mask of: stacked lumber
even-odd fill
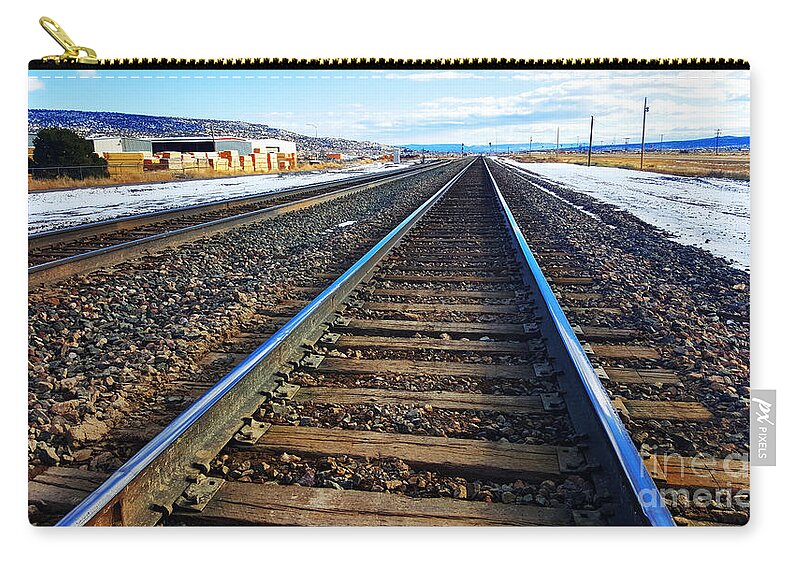
[[[248,155],[252,159],[254,171],[269,171],[270,169],[269,155],[264,153],[252,153]]]
[[[212,158],[208,158],[208,163],[211,168],[216,171],[229,171],[229,164],[228,159],[220,157],[214,157]]]
[[[150,171],[163,170],[168,168],[167,161],[168,163],[168,159],[162,160],[158,158],[154,157],[155,158],[145,158],[144,160],[143,169],[146,171]]]
[[[281,170],[286,170],[296,168],[296,153],[277,153],[277,157],[278,167]]]
[[[240,165],[240,169],[245,172],[253,172],[254,170],[253,161],[250,155],[243,155],[239,157]]]
[[[112,152],[110,153],[103,153],[104,157],[108,164],[108,172],[113,175],[123,174],[133,172],[143,172],[144,166],[145,152]],[[148,154],[148,158],[151,156]]]
[[[232,170],[236,170],[241,169],[240,157],[238,151],[234,150],[227,150],[219,152],[220,159],[225,159],[227,162],[228,168]]]

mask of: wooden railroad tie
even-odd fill
[[[508,443],[394,433],[274,425],[255,445],[246,448],[247,453],[281,453],[286,452],[303,456],[321,457],[346,455],[361,458],[397,458],[416,469],[435,471],[449,475],[475,479],[508,481],[547,478],[563,475],[564,471],[559,459],[559,448],[554,446]]]
[[[534,378],[535,374],[533,366],[527,365],[493,365],[452,362],[430,361],[396,360],[374,360],[326,357],[316,370],[323,373],[383,375],[392,374],[452,376],[459,376],[479,378],[496,378],[517,379]]]
[[[458,338],[471,335],[482,335],[494,338],[499,337],[525,337],[526,333],[522,324],[511,324],[460,322],[448,322],[405,320],[356,319],[351,319],[347,327],[347,332],[360,333],[366,332],[393,335],[400,333],[414,333],[439,335],[445,333]]]
[[[695,457],[682,456],[675,454],[667,455],[652,455],[644,459],[644,464],[655,482],[661,487],[681,489],[685,488],[728,489],[733,492],[749,489],[749,462],[731,459],[720,459],[699,455]]]
[[[320,404],[338,404],[342,405],[363,404],[390,405],[408,405],[420,407],[427,405],[440,409],[455,410],[475,410],[494,411],[502,413],[531,413],[540,414],[545,412],[541,396],[512,396],[439,391],[433,392],[419,392],[378,389],[369,389],[326,387],[301,387],[293,399],[299,402],[312,402]]]
[[[679,382],[679,378],[675,372],[667,369],[655,368],[657,369],[640,369],[611,367],[607,368],[597,367],[596,370],[601,380],[607,380],[611,382],[623,384],[675,384]]]
[[[703,422],[711,420],[714,416],[703,404],[695,402],[652,401],[648,400],[632,400],[621,398],[615,398],[612,402],[617,410],[624,416],[639,420],[651,419],[660,420]]]
[[[436,350],[456,352],[495,353],[507,354],[511,353],[520,354],[527,354],[529,350],[528,344],[523,342],[503,341],[457,340],[447,340],[436,338],[395,337],[379,336],[343,335],[335,343],[338,348],[369,348],[383,350]]]
[[[179,524],[236,526],[240,525],[321,526],[458,526],[531,525],[564,526],[574,524],[574,514],[570,509],[532,506],[507,505],[445,498],[410,498],[403,495],[352,490],[339,490],[309,487],[276,485],[256,485],[245,483],[227,482],[200,513],[175,512],[170,519]]]

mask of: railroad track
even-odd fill
[[[679,525],[745,524],[749,511],[749,466],[746,447],[732,447],[727,435],[747,432],[746,418],[729,407],[730,398],[709,397],[705,384],[716,371],[690,371],[675,360],[679,350],[673,340],[645,326],[635,314],[648,310],[647,302],[630,301],[630,284],[645,289],[648,282],[645,255],[642,276],[610,260],[595,243],[604,239],[602,229],[595,240],[581,234],[581,221],[557,220],[547,202],[565,202],[569,211],[576,211],[597,221],[586,220],[588,227],[609,224],[614,234],[625,232],[625,221],[614,217],[615,208],[587,209],[579,195],[563,193],[557,184],[502,159],[490,162],[493,173],[501,182],[536,255],[557,252],[557,256],[542,268],[556,295],[565,302],[565,309],[571,324],[632,437],[640,445],[647,468],[668,503]],[[681,500],[678,496],[696,491],[720,496],[715,510]],[[719,309],[731,323],[747,321],[748,313],[731,309],[730,315]],[[747,343],[734,338],[720,342],[746,350]]]
[[[241,524],[324,525],[673,525],[652,481],[483,160],[474,161],[322,291],[298,288],[298,301],[282,304],[262,317],[278,330],[251,354],[229,354],[241,362],[61,520],[59,525],[237,525]],[[86,488],[89,476],[78,470],[61,470],[61,488]],[[391,480],[378,474],[400,473]]]
[[[441,167],[442,163],[435,162],[388,173],[369,174],[332,182],[314,184],[286,190],[161,211],[154,213],[129,216],[30,235],[28,241],[29,288],[114,265],[152,251],[173,246],[237,226],[309,206]]]

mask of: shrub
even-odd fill
[[[81,179],[91,177],[108,177],[107,162],[94,153],[92,143],[82,138],[69,129],[56,128],[40,130],[33,142],[34,147],[32,173],[34,179],[48,179],[60,177],[67,177],[75,179]]]

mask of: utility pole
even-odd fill
[[[591,166],[592,147],[593,133],[593,122],[594,118],[592,114],[590,122],[590,132],[588,152],[588,156],[587,167]]]
[[[556,150],[556,154],[558,153],[560,146],[559,138],[560,136],[560,127],[557,127],[557,133]]]
[[[647,103],[647,99],[645,96],[644,100],[643,113],[643,120],[642,137],[640,157],[640,170],[644,169],[643,168],[643,157],[645,141],[645,132],[646,118],[646,114],[649,110]]]
[[[316,158],[320,158],[321,154],[319,150],[318,133],[318,126],[315,124],[307,123],[306,126],[310,126],[314,127],[315,131],[314,142],[315,146],[314,151],[314,157]]]
[[[664,134],[661,134],[660,137],[661,140],[660,141],[659,150],[663,152],[663,142]]]
[[[461,143],[461,155],[463,158],[464,154],[464,143]]]
[[[532,137],[530,137],[529,142],[529,155],[532,151]]]
[[[491,156],[492,152],[492,143],[490,140],[489,145],[489,153]]]
[[[630,137],[624,137],[625,143],[625,147],[624,152],[627,152],[628,150],[628,148]]]
[[[717,129],[716,132],[715,154],[716,155],[718,155],[719,147],[719,141],[720,133],[720,129]]]

